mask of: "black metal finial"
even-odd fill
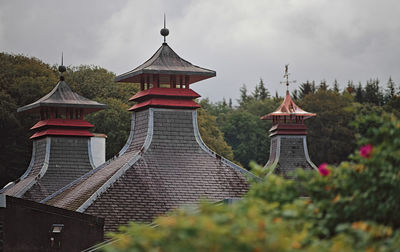
[[[167,36],[169,35],[169,31],[166,27],[166,17],[164,13],[164,28],[161,29],[160,33],[164,38],[164,43],[166,43],[166,36]]]
[[[63,73],[66,72],[66,68],[63,64],[63,51],[62,53],[61,64],[58,69],[60,73],[60,81],[64,81],[64,78]]]

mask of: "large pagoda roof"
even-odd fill
[[[76,108],[80,108],[87,109],[92,111],[96,111],[104,108],[107,106],[104,104],[102,104],[84,97],[72,91],[68,84],[64,81],[60,80],[56,86],[52,91],[35,102],[22,107],[18,108],[17,112],[32,110],[36,109],[40,107],[53,107]]]
[[[316,116],[316,114],[305,111],[298,106],[294,102],[291,98],[288,90],[284,99],[281,105],[273,112],[261,117],[262,120],[273,119],[273,117],[280,116],[301,116],[306,118],[310,118],[311,117]]]
[[[163,43],[162,45],[151,58],[141,65],[134,69],[126,73],[120,75],[115,78],[115,81],[120,82],[130,82],[139,83],[141,77],[146,74],[184,75],[188,76],[192,76],[195,78],[190,78],[189,84],[212,77],[216,76],[216,71],[211,70],[194,65],[178,56],[171,48],[167,43]]]

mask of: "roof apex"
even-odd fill
[[[268,114],[261,117],[262,120],[266,120],[271,119],[275,116],[292,116],[290,115],[299,116],[303,116],[306,118],[305,119],[316,116],[316,114],[305,111],[295,104],[293,100],[291,98],[288,90],[287,89],[286,94],[286,95],[281,105],[273,112]]]
[[[130,71],[126,73],[117,76],[115,79],[116,82],[130,82],[134,81],[139,82],[140,78],[138,77],[143,74],[158,74],[173,75],[171,74],[180,75],[193,75],[202,76],[201,80],[204,79],[216,76],[216,71],[211,70],[194,65],[178,56],[171,48],[168,44],[164,42],[151,58],[141,65]],[[190,82],[192,83],[196,81]]]
[[[60,80],[50,93],[47,94],[38,100],[30,104],[24,106],[17,109],[17,112],[20,112],[32,110],[36,108],[45,106],[50,107],[66,107],[85,108],[93,110],[97,110],[104,109],[107,105],[100,103],[96,102],[82,96],[72,91],[72,90],[66,82]]]

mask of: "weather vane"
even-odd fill
[[[169,31],[166,27],[166,16],[164,12],[164,28],[161,29],[160,33],[164,38],[164,43],[166,43],[166,36],[170,35],[169,34]]]
[[[283,78],[284,78],[287,80],[283,82],[279,82],[282,84],[286,84],[287,88],[288,91],[289,84],[292,83],[296,83],[296,80],[290,81],[289,82],[289,77],[290,73],[288,72],[288,68],[289,64],[286,64],[285,67],[285,75],[284,73]]]

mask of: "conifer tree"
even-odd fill
[[[312,84],[307,80],[306,82],[301,84],[299,88],[300,88],[299,94],[299,98],[301,99],[306,96],[306,95],[310,93],[314,93],[313,90]]]
[[[391,99],[395,96],[396,92],[396,89],[395,84],[392,79],[393,78],[389,77],[389,80],[388,80],[386,92],[385,99],[387,101]]]
[[[336,79],[335,78],[333,85],[333,91],[337,93],[341,92],[340,91],[339,89],[339,85]]]
[[[328,86],[326,82],[326,80],[322,80],[320,83],[320,85],[318,89],[320,90],[324,90],[324,91],[328,90]]]
[[[245,84],[243,84],[240,88],[240,99],[238,101],[240,105],[243,105],[249,101],[249,97],[247,93],[247,88]]]
[[[360,81],[357,87],[355,93],[356,91],[355,99],[357,102],[362,103],[364,102],[364,91],[361,83]]]

